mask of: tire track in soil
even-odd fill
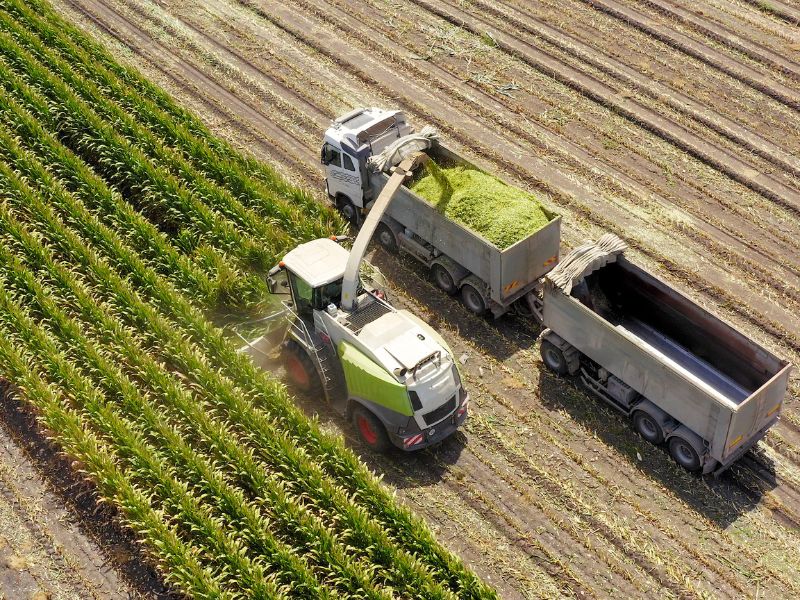
[[[653,18],[613,0],[582,0],[594,8],[600,10],[661,41],[701,61],[714,68],[731,76],[793,109],[800,110],[800,93],[776,81],[769,76],[738,60],[659,23]]]
[[[562,32],[538,18],[524,6],[511,6],[505,2],[488,3],[480,0],[474,4],[479,5],[486,13],[495,14],[523,31],[546,40],[583,62],[590,64],[611,76],[632,86],[644,94],[664,103],[674,110],[683,114],[731,141],[762,157],[776,165],[796,175],[800,175],[800,158],[786,151],[749,127],[741,125],[687,95],[641,73],[607,54],[603,50],[593,47],[576,37]]]
[[[742,0],[760,10],[767,12],[793,25],[800,25],[800,10],[789,6],[776,0],[769,0],[766,6],[763,0]]]

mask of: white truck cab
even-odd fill
[[[368,208],[374,198],[367,184],[369,180],[366,173],[366,159],[370,156],[377,155],[387,146],[396,140],[414,132],[413,127],[407,122],[403,111],[375,108],[360,108],[337,118],[325,132],[321,155],[321,162],[325,167],[327,191],[333,203],[352,224],[359,225],[363,208]]]

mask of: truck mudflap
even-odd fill
[[[779,419],[778,416],[770,421],[763,427],[751,438],[744,444],[726,458],[725,462],[719,464],[719,465],[712,473],[715,479],[717,478],[753,447],[765,436],[767,432]]]
[[[452,435],[463,423],[467,417],[469,400],[468,394],[453,413],[447,418],[434,426],[424,430],[408,431],[401,434],[389,431],[389,437],[391,442],[400,449],[410,452],[420,450],[433,445]]]

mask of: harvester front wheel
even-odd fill
[[[312,360],[299,344],[294,341],[290,341],[287,345],[284,354],[284,364],[289,381],[297,390],[304,394],[311,396],[322,396],[323,392],[321,381]]]
[[[388,451],[391,446],[391,443],[384,425],[373,413],[363,406],[358,406],[353,413],[353,423],[358,433],[360,439],[375,452],[384,453]]]

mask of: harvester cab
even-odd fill
[[[360,269],[367,246],[392,198],[403,183],[426,158],[422,151],[433,135],[413,135],[409,134],[379,143],[382,153],[372,165],[391,173],[389,181],[375,200],[350,251],[341,246],[342,238],[312,240],[291,250],[270,274],[270,287],[275,292],[289,292],[291,299],[286,305],[293,314],[285,351],[285,363],[288,377],[294,385],[310,395],[324,396],[333,406],[352,420],[362,440],[375,450],[383,451],[394,445],[405,450],[422,449],[452,434],[466,418],[468,401],[452,351],[438,333],[410,312],[394,308],[380,292],[361,282]],[[327,136],[322,158],[329,159],[329,179],[344,161],[345,152],[339,145],[337,158]],[[359,129],[375,128],[374,115],[355,128],[352,121],[365,113],[359,112],[346,121],[357,139],[371,139]],[[398,114],[384,111],[396,124]]]

